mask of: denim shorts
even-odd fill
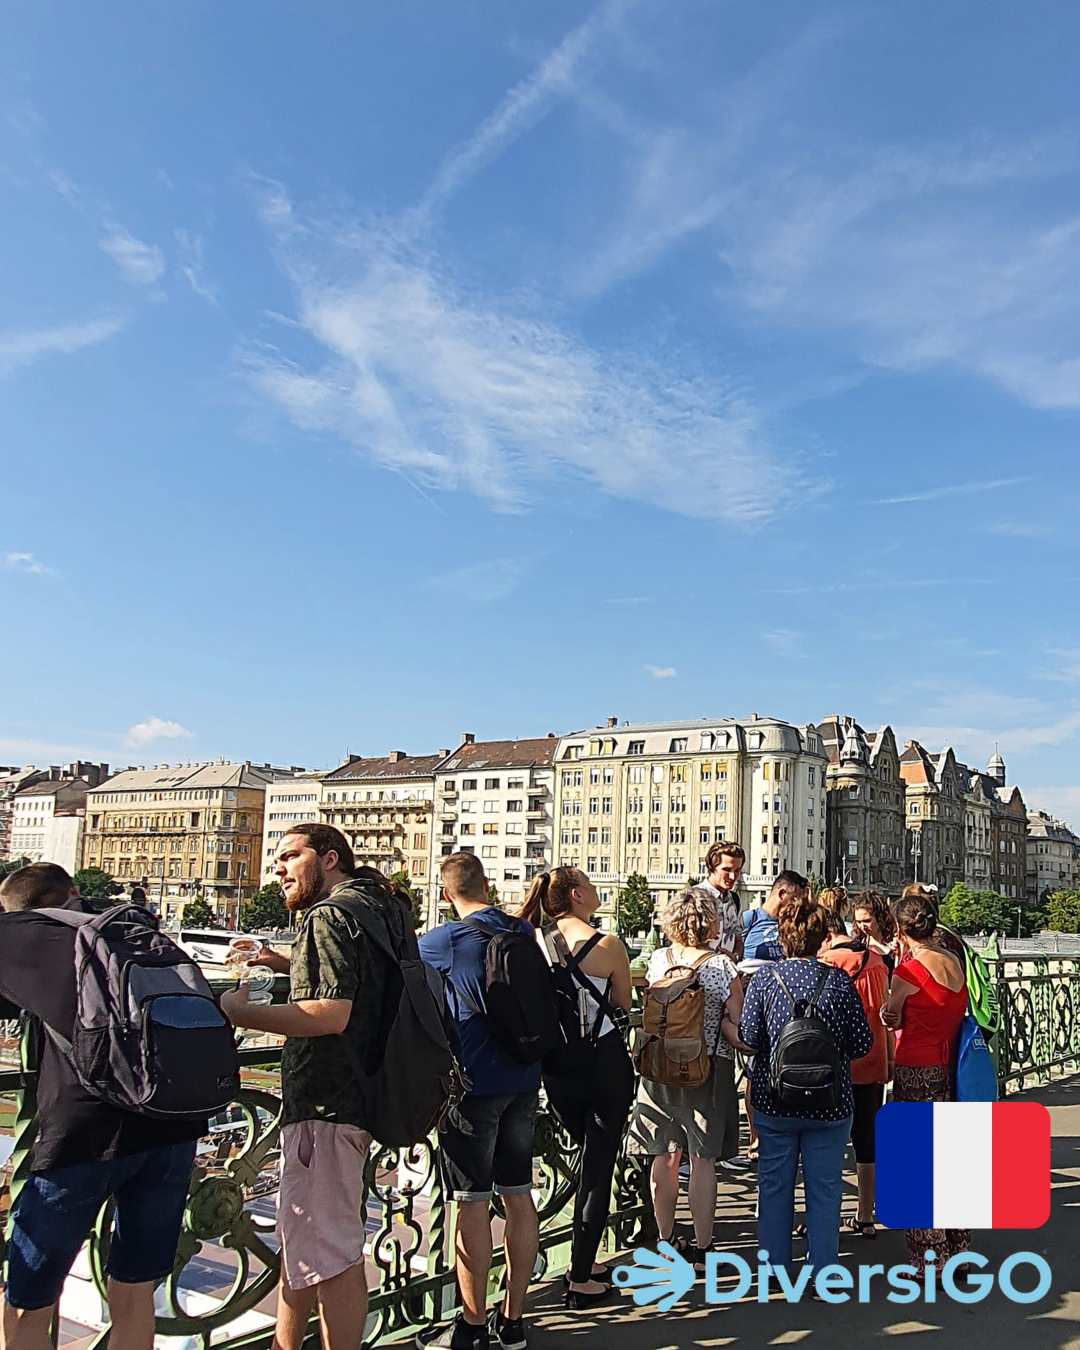
[[[197,1143],[190,1141],[106,1161],[84,1163],[30,1174],[13,1208],[5,1293],[8,1305],[27,1312],[55,1304],[71,1266],[106,1199],[116,1198],[116,1216],[107,1259],[107,1276],[123,1284],[157,1282],[173,1270]]]
[[[443,1130],[439,1135],[439,1154],[444,1186],[450,1199],[457,1201],[482,1201],[490,1199],[493,1191],[502,1195],[523,1194],[531,1191],[533,1183],[533,1139],[539,1092],[532,1090],[512,1095],[467,1094],[449,1113]]]

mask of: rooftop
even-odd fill
[[[450,772],[469,769],[550,767],[553,762],[556,747],[558,743],[556,736],[535,739],[482,742],[466,742],[459,746],[440,767],[440,772]]]

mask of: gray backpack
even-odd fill
[[[76,1010],[71,1042],[46,1025],[49,1035],[69,1059],[82,1086],[94,1096],[121,1109],[156,1118],[201,1117],[216,1114],[232,1101],[240,1086],[234,1031],[220,1010],[200,967],[171,939],[157,930],[145,909],[122,903],[96,916],[63,909],[43,909],[35,912],[76,929],[74,946]]]

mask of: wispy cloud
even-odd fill
[[[1080,823],[1080,786],[1071,785],[1067,786],[1058,785],[1045,787],[1035,786],[1024,786],[1023,791],[1025,802],[1029,809],[1044,811],[1074,828],[1076,823]]]
[[[161,251],[158,247],[141,241],[118,225],[109,225],[106,235],[99,240],[99,247],[112,258],[123,278],[131,284],[145,286],[155,284],[164,273],[164,263]]]
[[[137,749],[162,740],[194,739],[196,734],[176,722],[162,719],[155,716],[151,716],[131,726],[125,734],[123,743],[127,748]]]
[[[904,726],[904,737],[919,739],[931,749],[945,744],[952,746],[962,758],[978,764],[985,763],[996,744],[1004,756],[1010,753],[1025,753],[1062,744],[1074,738],[1080,730],[1080,712],[1070,714],[1051,723],[999,729],[957,724]]]
[[[770,594],[787,595],[838,594],[868,592],[879,590],[935,589],[944,587],[983,586],[995,584],[995,578],[967,577],[914,578],[896,577],[879,577],[856,582],[835,583],[774,589]]]
[[[651,597],[639,596],[631,596],[629,597],[611,597],[605,599],[605,603],[623,606],[634,606],[649,603]]]
[[[266,196],[263,214],[296,291],[300,324],[321,346],[328,360],[316,368],[267,349],[248,354],[247,365],[253,382],[301,427],[337,432],[376,464],[406,472],[426,487],[469,491],[507,512],[526,506],[533,483],[558,473],[575,473],[615,497],[646,502],[685,515],[753,526],[783,507],[796,487],[796,473],[772,451],[757,408],[739,391],[635,357],[597,350],[527,306],[463,291],[427,257],[374,226],[334,230],[313,220],[298,221],[283,191]]]
[[[782,629],[774,629],[763,634],[762,639],[767,647],[777,654],[790,657],[799,655],[802,651],[803,645],[802,634],[792,630]]]
[[[1023,484],[1032,481],[1030,477],[1016,477],[944,486],[914,493],[870,501],[864,504],[871,506],[884,506],[902,504],[927,502],[957,496],[974,495]]]
[[[56,575],[55,569],[50,568],[40,563],[32,553],[12,551],[4,554],[4,566],[25,573],[35,575]]]
[[[0,335],[0,377],[45,356],[57,354],[70,354],[83,348],[95,345],[113,336],[125,326],[127,319],[122,316],[114,315],[91,320],[70,323],[44,329]]]
[[[1047,655],[1054,659],[1054,665],[1039,668],[1032,672],[1034,678],[1051,682],[1072,684],[1080,682],[1080,651],[1071,649],[1055,649],[1049,649]]]
[[[525,571],[525,560],[516,558],[502,558],[482,562],[451,571],[429,579],[425,583],[426,587],[451,595],[457,600],[483,604],[490,603],[509,597],[516,589]]]
[[[645,671],[654,679],[665,679],[674,678],[678,675],[676,668],[668,666],[662,667],[647,663],[644,667]]]
[[[174,232],[177,243],[181,265],[181,272],[194,292],[209,303],[217,305],[218,301],[216,289],[205,276],[204,265],[205,243],[203,237],[185,229],[178,229]]]

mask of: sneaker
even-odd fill
[[[496,1308],[489,1313],[488,1330],[491,1343],[500,1346],[504,1350],[526,1350],[527,1339],[522,1318],[510,1320],[504,1317],[501,1310]]]
[[[751,1168],[751,1162],[738,1157],[733,1158],[719,1161],[720,1168],[730,1171],[742,1171]]]
[[[429,1327],[418,1333],[415,1338],[415,1345],[422,1350],[489,1350],[488,1325],[474,1326],[465,1322],[459,1313],[451,1324]]]

